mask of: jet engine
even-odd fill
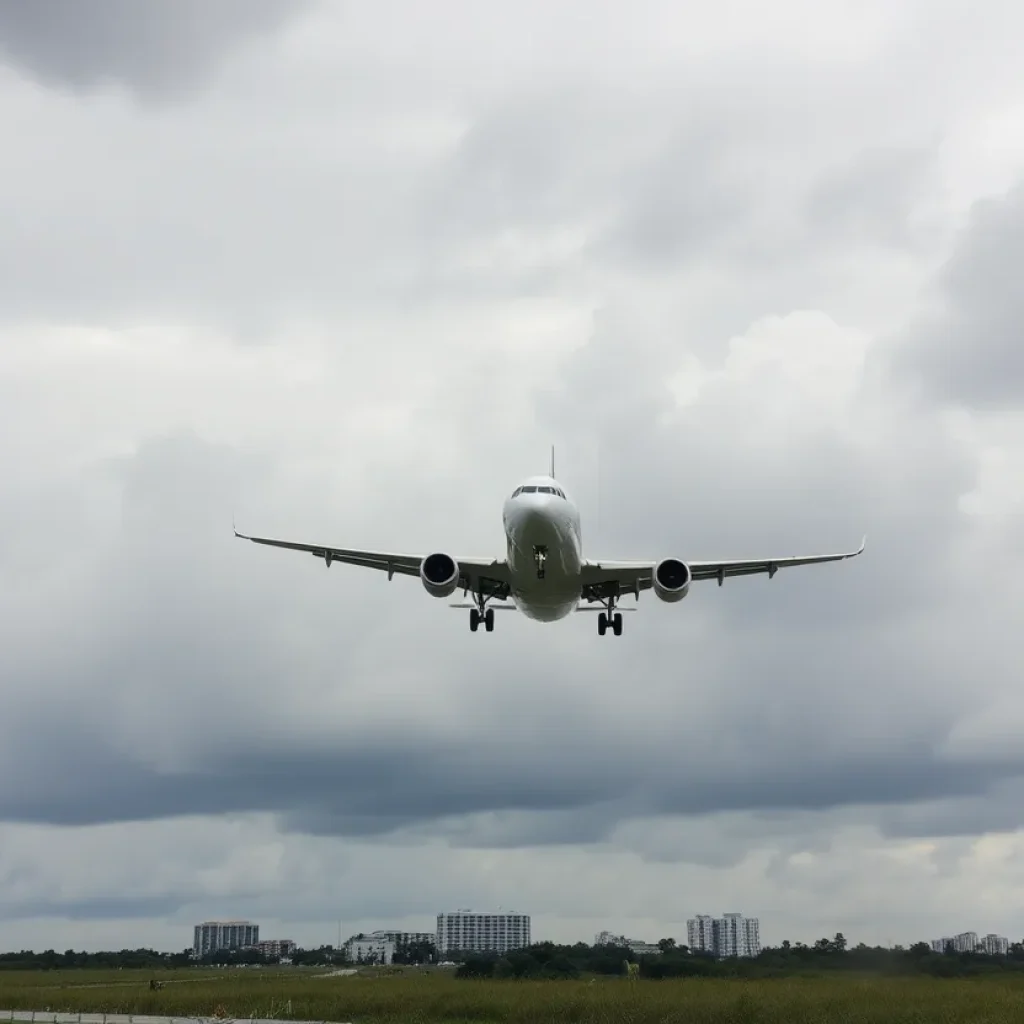
[[[653,575],[653,589],[658,598],[666,602],[677,602],[687,596],[692,578],[691,569],[683,562],[672,557],[659,561],[655,567]]]
[[[425,557],[421,563],[419,574],[424,587],[431,596],[437,598],[447,598],[458,588],[460,571],[458,564],[452,557],[444,553],[434,553]]]

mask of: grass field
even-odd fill
[[[219,1006],[231,1017],[257,1016],[315,1020],[425,1024],[436,1022],[514,1022],[528,1024],[601,1022],[605,1024],[748,1024],[962,1024],[1019,1024],[1024,1021],[1024,978],[1016,976],[965,979],[830,977],[763,980],[703,979],[628,982],[621,978],[563,981],[461,981],[445,973],[423,974],[411,970],[394,976],[323,977],[323,970],[234,970],[210,971],[72,971],[0,973],[0,1008],[175,1015],[212,1015]],[[150,976],[166,983],[161,991],[149,991]]]

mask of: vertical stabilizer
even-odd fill
[[[553,480],[555,477],[555,452],[554,445],[552,445],[551,450],[551,458],[550,475]]]

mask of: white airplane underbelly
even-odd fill
[[[565,617],[575,609],[580,595],[581,557],[577,538],[568,519],[554,514],[524,513],[511,522],[508,537],[508,558],[512,587],[511,596],[522,613],[530,618],[542,621],[552,621]],[[538,574],[537,551],[543,551],[543,577]]]

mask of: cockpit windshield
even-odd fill
[[[525,485],[516,489],[511,496],[513,498],[525,493],[541,493],[553,495],[561,498],[565,501],[566,497],[563,491],[557,487],[545,485]]]

